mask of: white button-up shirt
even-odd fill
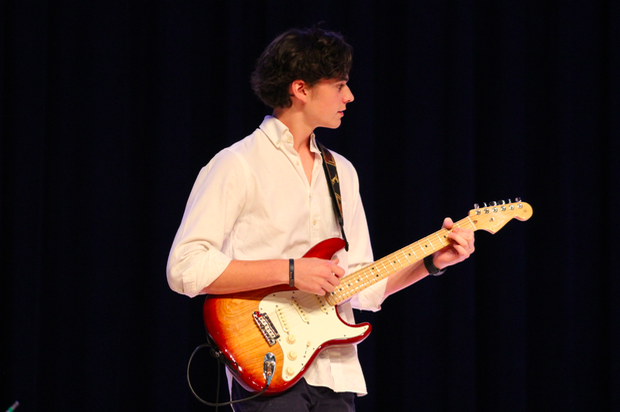
[[[251,135],[218,153],[199,173],[189,198],[183,218],[173,243],[168,261],[167,274],[170,287],[177,292],[193,297],[197,295],[223,272],[231,260],[285,259],[302,257],[312,246],[326,239],[341,236],[339,226],[336,220],[319,150],[313,136],[310,148],[315,154],[311,183],[307,179],[299,157],[293,146],[293,137],[286,126],[274,117],[267,116],[259,128]],[[342,250],[337,253],[341,265],[348,273],[373,260],[367,224],[360,196],[357,174],[351,162],[334,152],[339,176],[346,235],[350,244],[349,252]],[[329,387],[338,392],[366,393],[365,383],[354,345],[326,349],[315,360],[303,376],[310,385]],[[352,308],[378,310],[384,298],[385,280],[366,289],[338,307],[340,316],[348,323],[354,323]]]

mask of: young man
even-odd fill
[[[319,295],[333,292],[344,275],[373,261],[370,240],[355,169],[347,159],[334,152],[339,177],[346,236],[350,244],[349,251],[341,250],[330,260],[315,258],[301,258],[312,246],[326,239],[342,236],[335,214],[314,133],[318,127],[335,128],[340,127],[347,105],[355,99],[347,84],[352,58],[352,49],[339,34],[315,28],[307,30],[290,30],[276,38],[261,55],[252,78],[253,89],[265,104],[273,108],[273,116],[267,116],[254,133],[219,153],[201,170],[190,195],[184,215],[170,253],[167,270],[168,281],[173,290],[191,297],[201,294],[222,294],[235,293],[289,283],[290,269],[294,269],[294,285],[298,290]],[[308,368],[301,380],[289,390],[272,397],[262,397],[235,405],[235,411],[353,411],[355,394],[366,394],[366,388],[355,345],[324,350]],[[418,262],[369,287],[338,306],[339,315],[348,323],[354,323],[352,308],[379,310],[382,302],[387,296],[416,282],[429,274],[425,264]],[[435,253],[428,265],[441,269],[466,259],[474,250],[473,231],[454,228],[450,233],[451,245]],[[230,389],[235,400],[250,394],[233,380]],[[447,218],[443,227],[452,229],[453,222]]]

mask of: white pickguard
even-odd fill
[[[278,341],[284,353],[284,361],[282,377],[286,381],[290,381],[307,365],[314,353],[322,347],[328,341],[354,338],[362,335],[368,330],[369,326],[357,327],[351,327],[341,321],[336,312],[337,308],[328,304],[323,297],[299,291],[283,291],[268,295],[260,302],[259,311],[267,314],[280,335]]]

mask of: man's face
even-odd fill
[[[306,117],[311,126],[315,127],[337,128],[339,127],[346,108],[346,104],[353,101],[354,97],[350,89],[347,84],[347,79],[323,79],[308,90],[309,96],[306,105]]]

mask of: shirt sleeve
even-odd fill
[[[347,189],[343,190],[343,197],[345,216],[345,233],[350,244],[348,256],[348,274],[358,270],[374,261],[368,226],[359,190],[359,182],[357,172],[351,163],[339,155],[337,160],[339,173],[341,168],[350,183]],[[377,311],[381,309],[381,305],[385,297],[387,280],[385,279],[361,291],[352,297],[350,305],[354,308],[364,310]]]
[[[198,295],[224,271],[232,259],[223,253],[224,244],[234,225],[236,219],[243,207],[247,196],[247,170],[241,160],[232,152],[225,149],[214,157],[200,172],[191,191],[181,223],[172,245],[167,264],[167,279],[172,290],[191,297]]]

